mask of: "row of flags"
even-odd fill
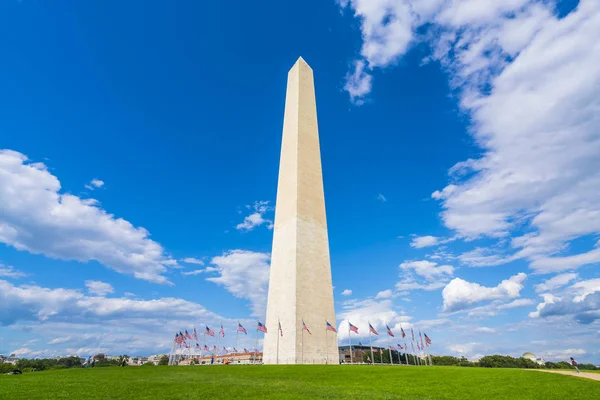
[[[191,335],[186,329],[185,332],[179,332],[175,334],[174,342],[179,345],[183,345],[188,340],[192,341],[193,340],[198,341],[198,336],[195,328],[194,328]],[[258,321],[257,330],[267,334],[268,332],[266,325]],[[215,332],[207,326],[206,327],[203,333],[206,335],[213,337],[215,336]],[[336,328],[326,321],[326,330],[334,332],[337,332]],[[241,332],[247,335],[247,330],[238,322],[237,332]],[[222,323],[218,332],[221,337],[225,337],[225,332]],[[312,335],[312,334],[307,325],[302,320],[303,329]],[[280,321],[279,323],[278,330],[280,335],[283,336],[283,331]]]
[[[419,331],[420,344],[418,339],[416,341],[416,345],[419,350],[423,350],[428,347],[433,343],[426,333],[421,334],[420,329]],[[359,334],[358,327],[354,325],[348,321],[349,325],[349,331]],[[373,326],[369,322],[369,333],[378,336],[379,334]],[[386,323],[386,328],[388,336],[395,337],[395,336],[390,327]],[[406,333],[402,327],[400,326],[402,339],[406,337]],[[412,341],[415,341],[415,336],[412,326],[411,328],[411,335]],[[398,346],[400,349],[404,349],[399,343]],[[392,350],[396,350],[393,347]],[[423,337],[425,338],[423,341]]]
[[[191,348],[191,344],[187,341],[196,341],[195,348],[202,349],[198,342],[198,337],[195,326],[191,334],[188,331],[175,333],[174,343],[182,347]],[[419,330],[420,343],[416,339],[416,345],[419,350],[424,350],[433,343],[427,334],[423,333]],[[258,321],[256,330],[267,334],[268,331],[266,325]],[[327,331],[337,332],[337,329],[326,320],[326,325],[325,327]],[[214,338],[215,332],[206,326],[203,333]],[[359,334],[358,327],[349,322],[349,331]],[[369,333],[378,336],[379,334],[375,328],[369,322]],[[241,332],[247,335],[247,331],[238,321],[238,326],[236,332]],[[302,319],[302,330],[312,334],[306,323]],[[394,338],[395,336],[390,327],[386,324],[387,335]],[[225,333],[222,323],[218,332],[220,337],[225,337]],[[283,330],[280,322],[278,322],[278,332],[283,338]],[[415,340],[415,334],[411,326],[411,335],[413,343]],[[405,339],[406,333],[401,326],[401,337]],[[209,352],[211,349],[205,345],[203,350]],[[398,344],[398,349],[409,350],[404,348],[401,344]],[[396,347],[390,346],[390,350],[396,350]],[[217,347],[214,346],[213,351],[218,352]],[[237,349],[234,348],[234,352],[238,353]],[[223,351],[228,351],[224,346]],[[245,348],[244,353],[249,353]]]

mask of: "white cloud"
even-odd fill
[[[600,319],[600,277],[595,279],[585,280],[577,282],[565,289],[563,292],[556,295],[548,293],[542,294],[543,302],[537,305],[536,311],[529,313],[530,318],[542,318],[562,316],[571,316],[578,322],[584,324],[588,324]]]
[[[565,274],[561,274],[554,277],[545,281],[541,284],[535,285],[535,291],[539,293],[542,292],[547,292],[563,286],[567,284],[578,277],[578,275],[574,273],[567,273]]]
[[[237,297],[250,300],[252,304],[253,315],[258,316],[264,315],[266,304],[267,288],[269,277],[269,265],[270,255],[266,253],[255,252],[242,250],[232,250],[220,256],[214,257],[210,263],[216,267],[215,271],[220,276],[207,278],[207,280],[222,285],[230,292]]]
[[[453,274],[454,268],[449,265],[445,265],[437,266],[438,264],[434,262],[425,260],[419,261],[410,261],[400,264],[401,274],[401,279],[394,287],[399,291],[423,290],[430,291],[441,289]]]
[[[204,265],[204,263],[202,260],[195,258],[189,257],[181,260],[181,262],[187,263],[190,264]]]
[[[487,287],[458,278],[454,279],[447,284],[442,293],[443,299],[443,310],[446,312],[454,312],[466,309],[478,303],[491,300],[515,298],[520,296],[520,291],[524,288],[523,283],[527,277],[525,273],[520,273],[501,282],[497,287]]]
[[[257,201],[252,207],[246,206],[254,211],[251,214],[245,217],[244,221],[236,226],[236,230],[250,231],[257,227],[261,225],[266,224],[269,229],[272,229],[273,225],[272,221],[264,218],[265,214],[273,210],[273,208],[269,206],[269,201]]]
[[[205,319],[216,320],[220,317],[208,311],[199,304],[176,298],[163,298],[152,300],[137,300],[125,298],[110,298],[99,296],[86,296],[80,290],[58,288],[52,289],[28,285],[16,286],[4,280],[0,280],[0,302],[3,306],[0,310],[0,326],[9,326],[19,321],[54,323],[62,322],[69,323],[89,324],[114,321],[119,323],[138,324],[151,326],[154,321],[161,326],[168,320],[184,319],[190,321]]]
[[[385,334],[385,324],[389,325],[393,332],[400,332],[401,325],[406,330],[412,326],[409,322],[411,318],[404,315],[400,315],[395,311],[391,300],[376,300],[369,299],[361,301],[353,300],[348,301],[344,304],[342,313],[338,313],[337,318],[342,320],[338,329],[338,341],[341,343],[347,343],[348,339],[348,320],[354,325],[359,328],[359,334],[352,333],[352,339],[353,343],[357,343],[358,339],[369,338],[369,332],[368,325],[369,321],[380,334],[380,338],[374,338],[374,345],[379,340],[384,346],[387,341],[383,334]]]
[[[410,244],[411,247],[416,248],[421,248],[433,246],[437,245],[439,242],[439,238],[434,236],[418,236],[413,238]]]
[[[342,297],[343,296],[348,296],[352,295],[352,290],[348,289],[346,289],[341,292]]]
[[[49,345],[59,344],[66,343],[72,340],[72,338],[71,336],[67,336],[65,337],[61,337],[55,338],[49,341],[48,342]]]
[[[442,202],[444,224],[465,238],[515,236],[524,230],[528,233],[513,240],[514,253],[512,259],[526,258],[538,272],[558,272],[600,261],[600,254],[596,249],[563,258],[559,253],[565,251],[572,240],[600,232],[600,116],[596,111],[600,108],[600,50],[595,39],[600,36],[600,3],[595,0],[581,0],[576,8],[563,18],[556,16],[555,3],[529,0],[512,0],[500,2],[494,0],[428,1],[404,0],[395,1],[339,0],[341,7],[351,7],[360,20],[363,43],[358,65],[369,66],[369,77],[375,68],[393,65],[409,48],[411,42],[426,39],[433,51],[428,61],[437,61],[448,74],[451,86],[457,95],[462,109],[469,114],[474,141],[482,150],[482,157],[458,162],[450,171],[454,178],[451,184],[433,193],[432,197]],[[349,94],[357,102],[370,92],[372,81],[367,89]],[[504,257],[479,261],[499,263]]]
[[[585,253],[562,257],[541,257],[537,258],[531,263],[531,267],[535,270],[544,273],[558,272],[568,270],[573,270],[585,265],[600,263],[600,248],[598,248]]]
[[[346,74],[346,82],[344,88],[350,95],[352,102],[357,105],[361,105],[364,104],[364,97],[371,92],[372,84],[372,77],[369,73],[365,71],[365,61],[355,61],[354,66],[354,72]]]
[[[473,331],[480,333],[494,333],[497,331],[493,328],[482,326],[483,327],[478,327]]]
[[[90,190],[94,190],[103,186],[104,186],[104,182],[102,180],[96,179],[92,179],[89,184],[86,184],[85,187]]]
[[[382,202],[387,202],[387,198],[382,194],[380,192],[377,197],[377,201],[378,200]]]
[[[428,280],[429,281],[433,281],[439,279],[443,279],[449,276],[453,276],[454,268],[449,265],[445,265],[437,266],[437,263],[431,261],[425,260],[421,261],[415,261],[405,262],[400,264],[400,268],[405,271],[414,271],[414,273]]]
[[[0,277],[11,278],[19,278],[27,276],[25,273],[15,270],[14,267],[10,266],[6,266],[0,263]]]
[[[394,295],[393,294],[392,290],[388,289],[387,290],[381,291],[376,295],[376,299],[385,299],[390,298]]]
[[[160,283],[169,283],[164,274],[169,267],[176,265],[175,261],[167,255],[161,245],[149,238],[149,233],[142,227],[137,228],[127,221],[109,214],[93,199],[85,199],[66,193],[60,193],[61,187],[57,177],[49,173],[45,165],[41,163],[30,163],[24,154],[9,150],[0,150],[0,205],[0,242],[18,249],[55,258],[85,262],[95,260],[118,272],[132,275],[140,279]]]
[[[217,269],[213,268],[211,270],[210,266],[209,268],[193,270],[189,271],[183,271],[182,270],[181,275],[186,276],[192,276],[199,275],[203,273],[207,273],[215,270]]]
[[[86,280],[85,284],[90,294],[100,296],[105,296],[109,294],[114,293],[114,288],[108,283],[100,281]]]

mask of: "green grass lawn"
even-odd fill
[[[328,366],[196,366],[192,367],[140,367],[55,370],[30,373],[14,376],[0,376],[0,399],[28,399],[202,399],[217,398],[240,399],[301,399],[314,398],[337,399],[507,399],[570,399],[600,399],[600,382],[593,381],[555,374],[524,370],[444,367]]]

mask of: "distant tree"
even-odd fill
[[[163,355],[159,360],[158,366],[159,365],[168,365],[169,361],[169,357],[167,355]]]

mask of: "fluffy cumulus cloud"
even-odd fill
[[[351,293],[353,293],[351,289],[346,289],[341,292],[342,297],[343,296],[349,296],[353,294]]]
[[[529,313],[530,317],[535,318],[542,318],[562,316],[566,316],[573,317],[578,323],[588,324],[600,319],[600,278],[580,281],[568,287],[559,294],[544,293],[542,296],[543,302],[538,304],[536,311]]]
[[[114,288],[108,283],[100,281],[87,280],[85,283],[88,291],[91,295],[104,296],[109,294],[114,293]]]
[[[215,268],[209,271],[219,276],[210,276],[207,280],[223,286],[231,293],[237,297],[250,300],[254,316],[260,316],[264,315],[266,308],[267,289],[269,278],[269,267],[270,255],[266,253],[255,252],[243,250],[233,250],[223,254],[223,255],[212,258],[211,263]]]
[[[454,273],[454,268],[449,265],[439,265],[435,262],[427,260],[422,260],[418,261],[408,261],[400,264],[401,275],[401,279],[396,285],[397,291],[422,290],[434,290],[442,288]]]
[[[453,312],[463,310],[485,301],[504,299],[513,299],[519,297],[520,293],[524,286],[523,283],[527,277],[525,273],[520,273],[501,282],[495,287],[486,287],[473,282],[469,282],[459,278],[455,278],[446,285],[442,292],[443,300],[443,310],[446,312]]]
[[[61,193],[61,186],[58,178],[50,173],[43,163],[29,162],[25,155],[11,150],[0,150],[0,205],[0,242],[18,249],[55,258],[85,262],[96,261],[118,272],[132,275],[140,279],[160,283],[169,283],[164,274],[169,267],[176,265],[176,261],[168,256],[160,244],[150,239],[148,231],[106,212],[95,199],[84,199],[68,193]]]
[[[410,244],[411,247],[416,248],[421,248],[433,246],[437,245],[439,242],[439,238],[434,236],[418,236],[413,238]]]
[[[481,265],[488,262],[494,265],[525,258],[537,272],[545,273],[565,271],[600,262],[600,251],[596,248],[585,249],[579,254],[564,254],[573,240],[600,233],[600,151],[600,50],[596,38],[600,36],[600,3],[595,0],[582,0],[566,15],[559,15],[554,1],[518,0],[501,1],[489,0],[401,0],[397,1],[337,0],[341,7],[352,10],[360,22],[363,42],[360,55],[349,75],[350,88],[364,88],[348,92],[354,101],[362,101],[373,86],[373,71],[392,65],[407,52],[413,43],[426,41],[432,50],[426,62],[438,62],[447,73],[461,108],[470,115],[471,133],[481,150],[481,157],[461,161],[451,168],[452,184],[433,193],[432,197],[441,202],[443,223],[463,238],[471,239],[484,236],[495,238],[512,236],[506,255],[485,254],[472,261]]]
[[[265,218],[265,214],[273,210],[273,207],[269,206],[269,201],[256,201],[253,206],[246,206],[251,212],[249,215],[245,217],[243,222],[239,223],[236,227],[237,230],[246,231],[250,231],[257,227],[262,225],[266,225],[271,230],[273,226],[273,221]]]

